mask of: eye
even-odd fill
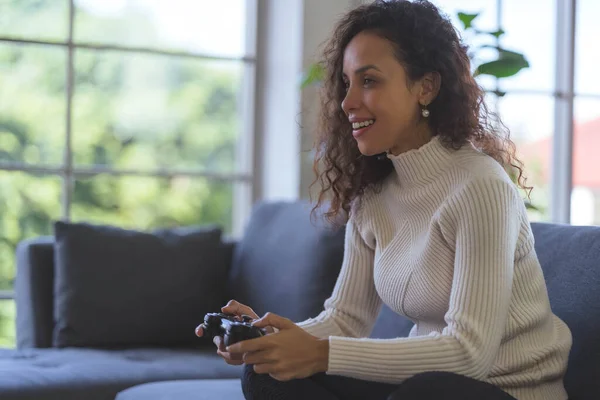
[[[371,85],[372,84],[376,82],[372,79],[368,78],[364,78],[363,82],[365,86]]]
[[[349,82],[345,80],[344,82],[343,80],[343,85],[346,91],[349,89]]]

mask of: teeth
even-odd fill
[[[368,121],[358,122],[352,123],[352,128],[355,129],[359,129],[368,126],[372,125],[375,121],[376,120],[366,120]]]

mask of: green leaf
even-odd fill
[[[487,48],[491,48],[496,50],[499,52],[499,56],[502,57],[509,57],[524,58],[524,54],[520,53],[510,50],[504,48],[496,45],[483,45],[478,48],[480,49]]]
[[[512,76],[516,74],[521,70],[529,67],[529,63],[523,55],[519,53],[507,50],[494,46],[482,46],[485,47],[495,47],[499,52],[498,59],[490,62],[484,63],[478,66],[475,72],[474,76],[483,75],[490,75],[499,78],[504,78]]]
[[[459,12],[458,15],[459,20],[461,21],[464,27],[464,29],[468,29],[472,27],[472,23],[475,18],[479,15],[478,13],[474,14],[469,14],[461,12]]]
[[[499,30],[492,32],[487,32],[491,35],[497,38],[498,38],[504,34],[506,32],[502,29],[499,29]]]
[[[325,74],[325,70],[322,65],[318,63],[313,63],[309,68],[304,77],[302,81],[301,88],[304,88],[310,85],[316,84],[321,82],[324,78]]]
[[[486,31],[475,29],[474,28],[475,33],[482,35],[491,35],[497,38],[498,38],[505,33],[505,31],[501,29],[500,29],[496,31]]]

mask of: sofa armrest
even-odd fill
[[[22,241],[18,244],[16,252],[16,277],[15,284],[17,348],[31,348],[52,347],[53,317],[54,258],[53,237],[45,236]]]

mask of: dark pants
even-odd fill
[[[493,385],[460,375],[444,372],[429,372],[417,375],[398,385],[381,383],[323,374],[317,374],[305,379],[300,379],[283,382],[278,381],[265,374],[256,374],[252,366],[245,365],[242,381],[242,387],[246,400],[352,400],[356,399],[383,400],[516,400],[512,396]]]

